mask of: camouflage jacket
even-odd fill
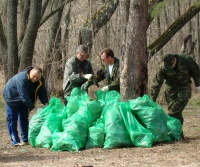
[[[156,101],[158,95],[161,87],[165,79],[165,83],[167,87],[181,87],[187,85],[191,83],[191,76],[193,79],[196,87],[199,86],[200,86],[200,70],[198,65],[195,61],[190,55],[186,54],[178,54],[180,55],[176,55],[177,60],[177,64],[176,65],[173,69],[167,70],[164,67],[164,63],[162,63],[153,81],[151,88],[151,96],[154,101]]]
[[[64,74],[63,85],[62,87],[64,92],[64,97],[65,97],[69,96],[71,92],[74,87],[81,87],[82,84],[87,81],[82,75],[82,73],[85,74],[94,74],[94,72],[91,63],[87,60],[85,59],[83,63],[84,63],[84,68],[82,72],[79,66],[79,62],[77,58],[76,57],[72,57],[66,62]]]
[[[114,90],[120,92],[120,83],[119,66],[119,59],[115,57],[114,58],[114,63],[112,71],[112,77],[110,77],[109,71],[109,67],[108,65],[104,65],[102,69],[98,71],[97,72],[95,76],[88,81],[92,84],[96,84],[97,86],[97,83],[105,79],[106,85],[108,86],[109,90]]]

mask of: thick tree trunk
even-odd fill
[[[28,23],[25,36],[23,42],[22,47],[20,51],[20,65],[19,69],[20,71],[24,69],[25,67],[33,65],[32,64],[33,52],[34,50],[35,42],[37,35],[41,18],[41,14],[42,0],[31,0],[30,8],[30,14]]]
[[[17,59],[18,61],[18,52],[17,35],[17,8],[18,0],[8,0],[7,9],[7,52],[8,68],[7,79],[11,78],[13,75],[17,73],[18,69],[17,64],[18,64]]]
[[[120,86],[121,100],[124,101],[135,98],[139,96],[143,96],[147,91],[147,84],[148,80],[147,73],[147,55],[146,51],[147,47],[146,41],[147,41],[146,37],[147,37],[146,33],[147,25],[147,20],[148,2],[145,0],[124,0],[122,3],[122,11],[121,16],[125,16],[125,23],[123,28],[124,36],[122,45],[122,49],[120,65],[121,69]]]

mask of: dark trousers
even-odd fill
[[[21,136],[22,141],[24,142],[28,142],[28,117],[29,113],[28,112],[28,108],[23,104],[16,106],[12,108],[8,105],[6,103],[6,118],[7,126],[10,137],[12,144],[13,145],[20,142],[20,140],[18,135],[17,124],[19,118],[19,125]]]

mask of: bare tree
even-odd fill
[[[146,41],[147,41],[146,37],[147,24],[148,4],[147,0],[125,0],[121,2],[122,7],[121,12],[121,16],[125,16],[124,20],[125,20],[123,28],[123,37],[121,59],[120,65],[121,65],[120,89],[121,96],[121,100],[124,101],[144,95],[147,91],[147,83],[148,79],[147,74],[147,55],[146,51],[147,45]]]

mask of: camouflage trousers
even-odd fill
[[[172,86],[166,85],[165,93],[166,103],[167,101],[169,115],[174,117],[180,120],[181,124],[183,125],[184,120],[183,117],[182,112],[187,104],[189,100],[191,97],[191,83],[190,85],[189,83],[182,86]]]

